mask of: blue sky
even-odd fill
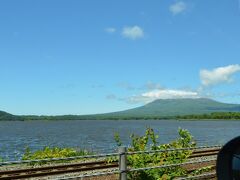
[[[136,107],[159,98],[209,97],[220,101],[240,104],[240,2],[236,0],[164,0],[160,1],[138,0],[99,0],[70,0],[43,0],[39,1],[21,0],[0,1],[0,109],[15,114],[86,114],[116,111]]]

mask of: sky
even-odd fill
[[[157,99],[180,98],[209,98],[228,103],[240,103],[240,0],[130,0],[43,0],[39,1],[27,0],[1,0],[0,5],[0,110],[6,111],[13,114],[58,115],[65,114],[91,114],[118,111],[140,106]]]

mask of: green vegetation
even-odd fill
[[[24,119],[19,116],[17,116],[4,112],[5,111],[0,111],[0,121],[5,121],[9,120],[14,121],[20,121]]]
[[[93,153],[86,150],[77,150],[73,148],[68,148],[50,147],[45,147],[44,149],[38,150],[34,152],[31,151],[30,148],[26,148],[25,152],[22,158],[22,160],[36,160],[43,159],[60,158],[73,157],[78,156],[82,156],[89,155],[93,154]],[[30,163],[33,164],[44,164],[47,162],[42,162],[40,163]],[[57,161],[60,162],[64,162],[62,161]]]
[[[240,105],[236,104],[231,104],[221,103],[210,99],[200,98],[198,99],[175,99],[157,100],[143,106],[136,108],[124,111],[103,114],[85,115],[73,115],[51,116],[35,116],[37,115],[19,116],[14,115],[1,111],[0,112],[0,121],[19,121],[42,120],[103,120],[145,120],[150,119],[154,120],[163,119],[216,119],[223,119],[227,117],[226,119],[240,119],[236,118],[235,114],[240,112]],[[212,118],[213,116],[216,117],[215,112],[219,118]],[[223,113],[229,113],[227,115]],[[211,118],[205,118],[209,116]]]
[[[194,172],[191,172],[190,176],[194,176],[199,175],[203,173],[211,171],[215,169],[215,166],[211,165],[209,166],[203,167],[193,171]]]
[[[135,135],[131,135],[131,146],[127,148],[129,152],[137,151],[156,150],[162,150],[172,148],[184,148],[195,147],[196,145],[191,135],[188,131],[180,128],[178,132],[180,137],[173,141],[168,144],[159,144],[157,140],[158,137],[151,128],[147,128],[145,135],[141,136]],[[131,168],[139,168],[157,166],[172,164],[177,163],[181,163],[187,161],[187,158],[193,153],[189,150],[184,150],[182,151],[173,151],[157,153],[147,154],[136,154],[128,156],[128,163]],[[133,172],[128,174],[128,178],[132,180],[137,180],[141,179],[148,180],[172,179],[175,177],[183,176],[187,176],[187,171],[180,167],[170,167],[168,168],[162,168],[150,170]],[[115,140],[118,146],[121,146],[122,144],[118,134],[115,134]]]
[[[220,120],[218,119],[231,120],[240,120],[240,112],[215,112],[217,113],[206,114],[198,115],[194,115],[178,116],[175,118],[180,119],[195,119],[199,120],[204,119],[213,119],[213,120],[215,119]]]
[[[33,152],[28,148],[26,149],[22,159],[25,160],[45,159],[56,158],[63,158],[67,157],[82,156],[91,154],[93,153],[87,152],[89,151],[83,150],[77,151],[76,149],[72,148],[61,148],[57,147],[49,148],[51,147],[46,147],[41,150],[40,150]]]

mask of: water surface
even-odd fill
[[[98,121],[90,120],[84,121],[36,121],[14,122],[6,121],[4,122],[0,122],[0,156],[7,160],[19,159],[23,153],[25,148],[29,147],[34,150],[40,149],[46,146],[75,147],[85,148],[98,153],[103,152],[112,152],[117,148],[113,138],[114,132],[119,132],[122,139],[125,145],[129,145],[129,137],[131,133],[134,133],[142,135],[147,127],[152,127],[159,136],[159,142],[164,143],[174,140],[177,136],[177,131],[179,127],[184,128],[189,130],[199,145],[209,145],[222,144],[234,137],[240,135],[240,121],[188,121],[166,120],[145,120],[147,121],[131,120],[127,121],[121,120],[116,121],[106,120],[100,120]]]

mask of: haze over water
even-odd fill
[[[73,147],[88,149],[97,153],[104,152],[112,152],[117,148],[113,138],[114,132],[119,132],[120,136],[124,143],[124,145],[129,145],[130,142],[129,137],[131,133],[135,133],[141,135],[145,132],[146,127],[150,127],[154,129],[159,136],[159,142],[164,143],[174,140],[177,136],[177,131],[179,127],[188,129],[194,137],[198,145],[211,145],[222,144],[234,137],[238,136],[239,134],[240,121],[187,121],[165,120],[149,120],[145,121],[133,120],[127,121],[121,120],[115,121],[105,120],[93,121],[86,120],[88,121],[37,121],[15,122],[6,121],[4,122],[0,122],[0,157],[2,157],[6,160],[11,160],[20,159],[26,147],[30,147],[33,151],[48,146]]]

